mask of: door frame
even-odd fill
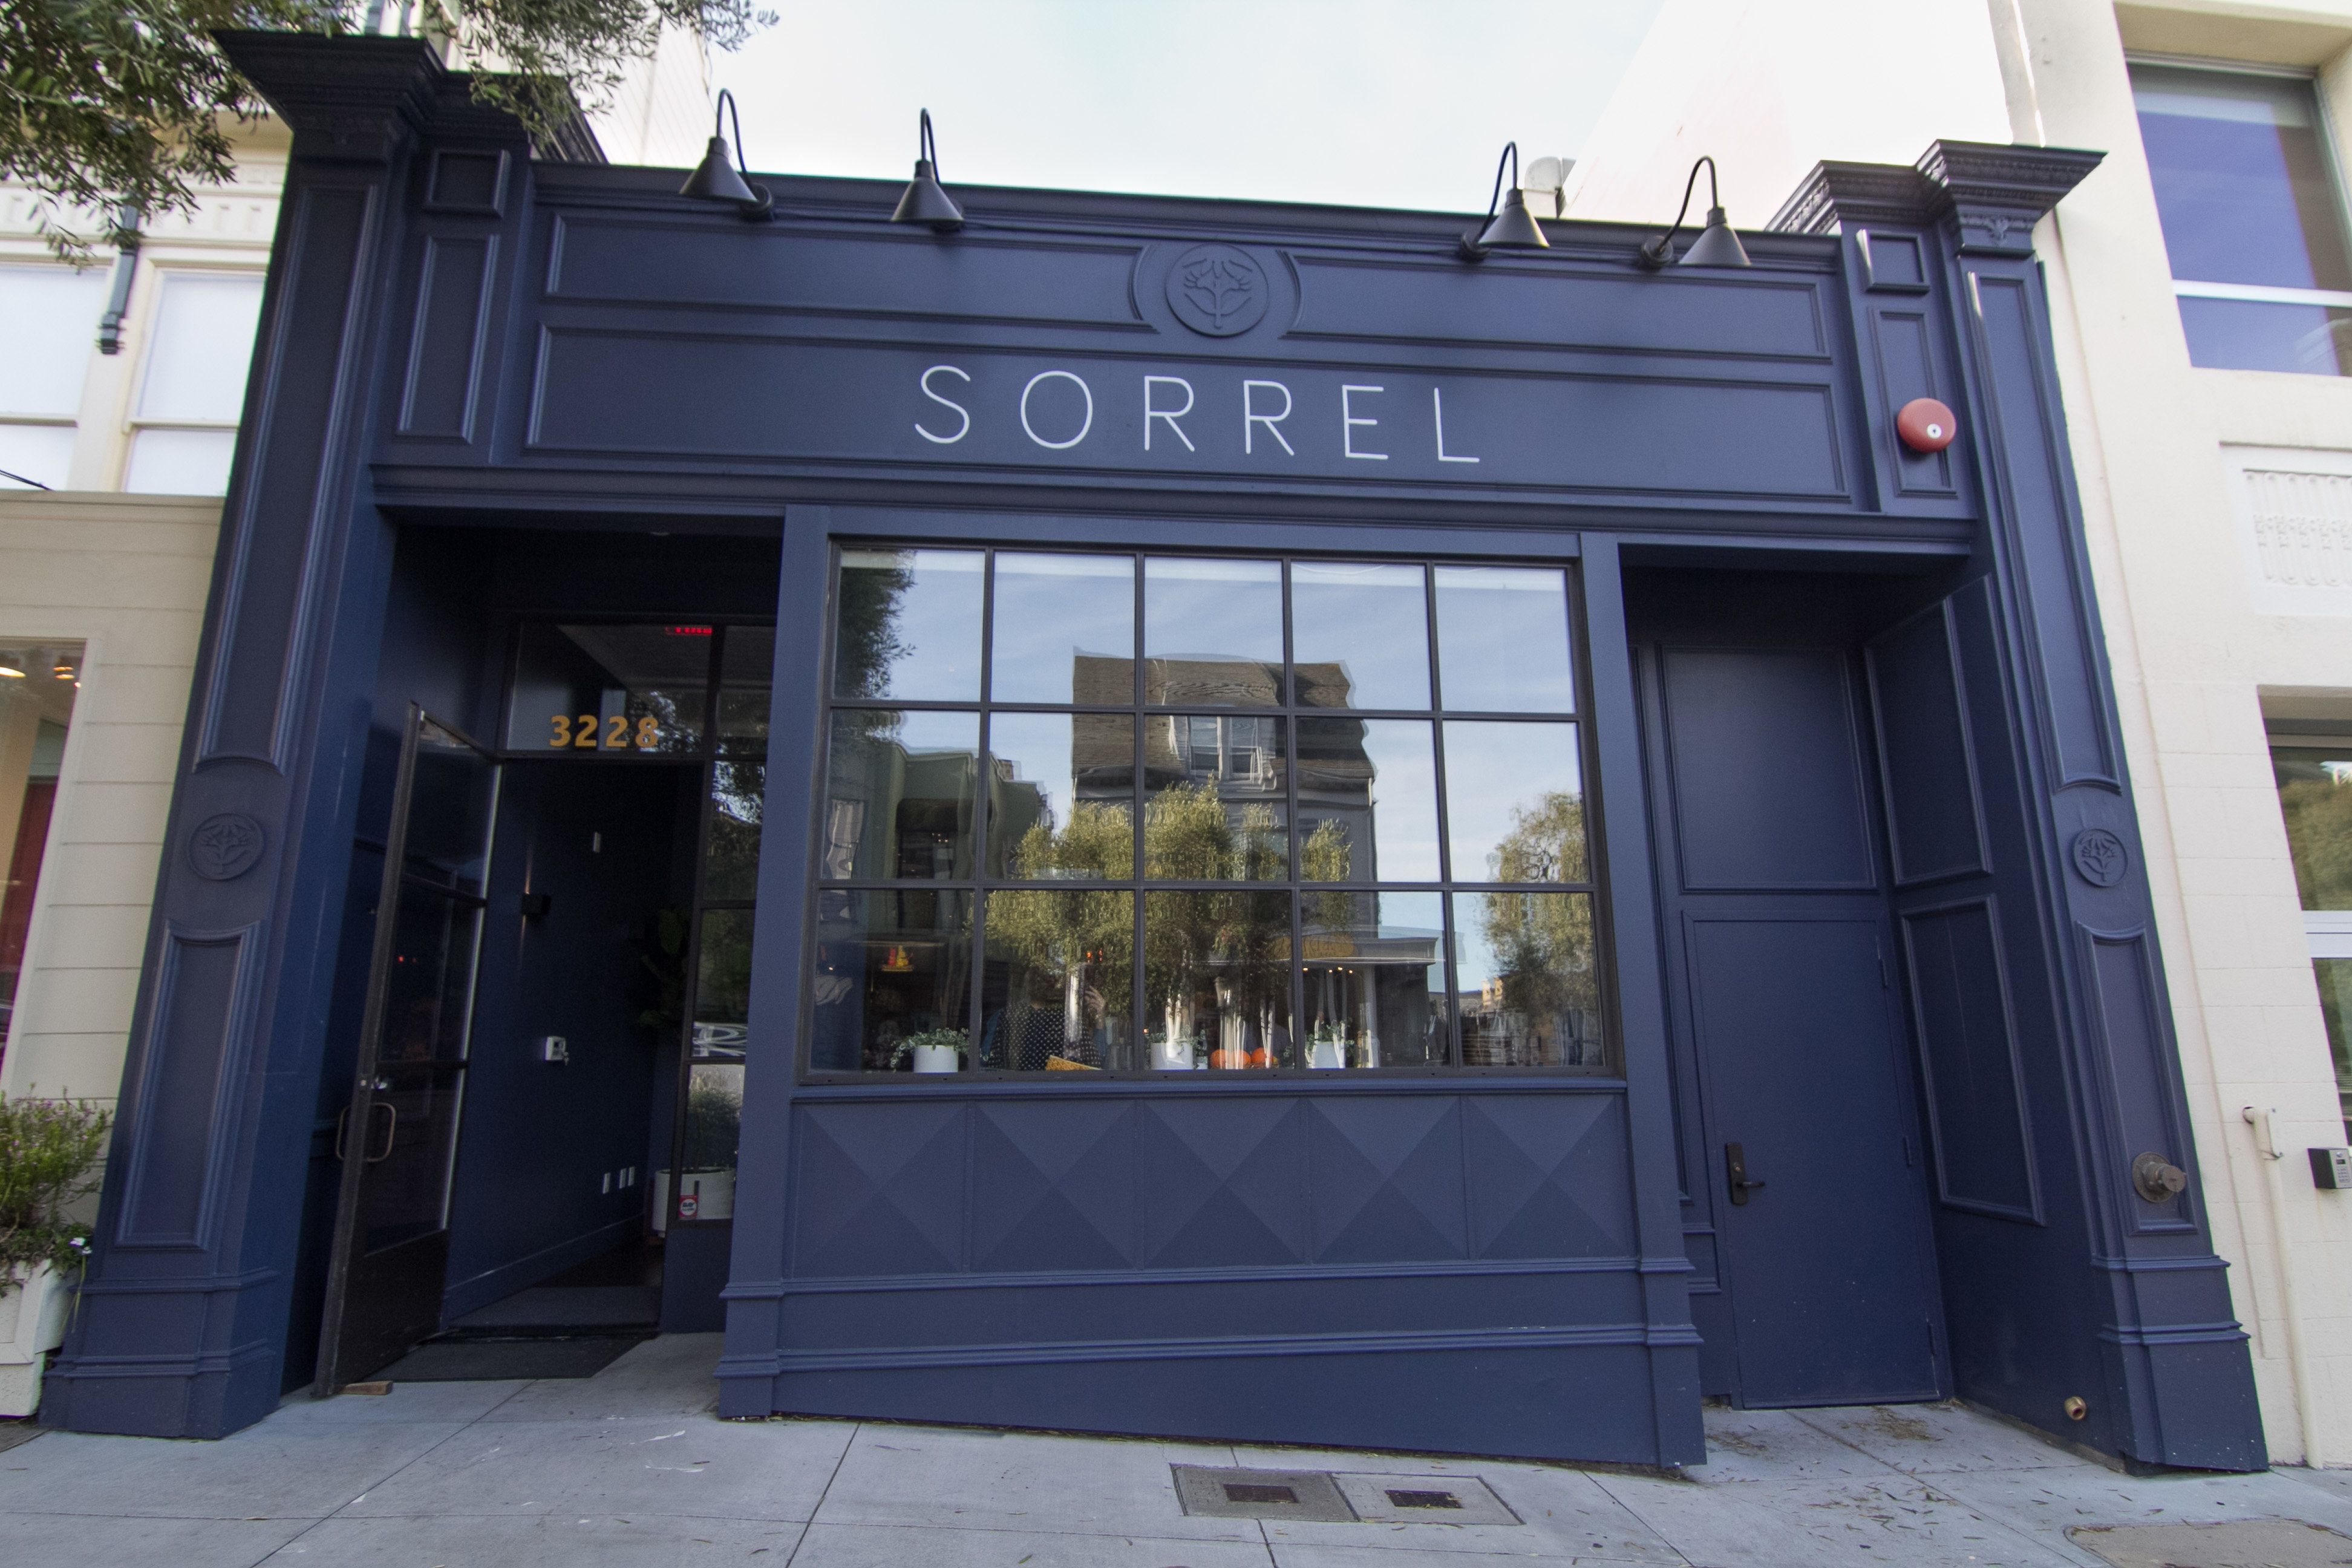
[[[497,807],[503,778],[502,760],[457,728],[432,717],[414,700],[407,707],[387,832],[352,1093],[337,1145],[341,1165],[332,1242],[322,1306],[313,1394],[331,1398],[348,1384],[341,1346],[350,1289],[362,1260],[357,1220],[368,1161],[364,1152],[373,1134],[384,1007],[398,935],[397,907],[404,878],[414,784],[425,723],[429,722],[482,757],[492,769],[491,797],[486,824],[485,867],[495,851]],[[471,942],[460,1035],[469,1043],[484,921],[477,920]],[[452,1174],[464,1117],[465,1076],[458,1074],[447,1155]],[[450,1176],[445,1176],[442,1194],[445,1245]]]

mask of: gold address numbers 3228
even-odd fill
[[[632,722],[624,716],[614,715],[600,720],[595,714],[582,714],[576,717],[559,714],[551,716],[551,748],[602,750],[654,749],[660,743],[658,720],[647,715]]]

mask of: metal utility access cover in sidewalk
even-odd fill
[[[1522,1522],[1483,1481],[1474,1477],[1403,1475],[1225,1468],[1178,1465],[1171,1467],[1183,1512],[1197,1516],[1339,1522],[1423,1522],[1465,1525],[1517,1525]]]
[[[2118,1568],[2334,1568],[2352,1564],[2352,1539],[2327,1528],[2298,1521],[2271,1519],[2195,1524],[2129,1525],[2070,1530],[2071,1542]]]

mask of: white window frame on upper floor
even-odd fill
[[[2336,116],[2317,70],[2309,68],[2134,50],[2126,50],[2126,64],[2199,71],[2225,76],[2255,77],[2301,81],[2309,87],[2318,121],[2321,157],[2337,198],[2339,222],[2345,225],[2347,244],[2352,244],[2352,185],[2347,185],[2342,163],[2338,157]],[[2248,285],[2186,279],[2173,277],[2175,297],[2309,306],[2352,310],[2352,291]]]
[[[138,437],[147,431],[236,432],[242,421],[236,417],[214,420],[144,416],[140,413],[152,373],[159,327],[171,280],[176,278],[236,279],[263,283],[268,267],[209,258],[192,260],[176,258],[142,265],[142,274],[131,318],[125,323],[125,344],[137,357],[121,403],[111,489],[127,490]]]

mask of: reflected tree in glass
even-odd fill
[[[1284,879],[1287,870],[1287,835],[1273,805],[1257,801],[1229,807],[1215,783],[1177,784],[1152,794],[1146,803],[1144,826],[1145,877],[1151,880],[1265,881]]]
[[[858,557],[845,558],[839,576],[834,689],[837,696],[847,698],[874,697],[886,693],[889,668],[907,650],[898,630],[900,602],[913,579],[906,565],[887,562],[882,552],[861,552]]]
[[[2277,788],[2303,908],[2308,910],[2352,910],[2352,754],[2279,748],[2273,752]]]
[[[1018,1070],[1066,1070],[1132,1067],[1125,1056],[1132,1013],[1134,904],[1131,891],[999,889],[987,898],[985,936],[988,963],[1004,973],[1004,1002],[983,1025],[982,1065]]]
[[[1290,899],[1286,893],[1217,891],[1150,891],[1145,895],[1145,986],[1151,1068],[1265,1068],[1299,1066],[1289,1017]]]

